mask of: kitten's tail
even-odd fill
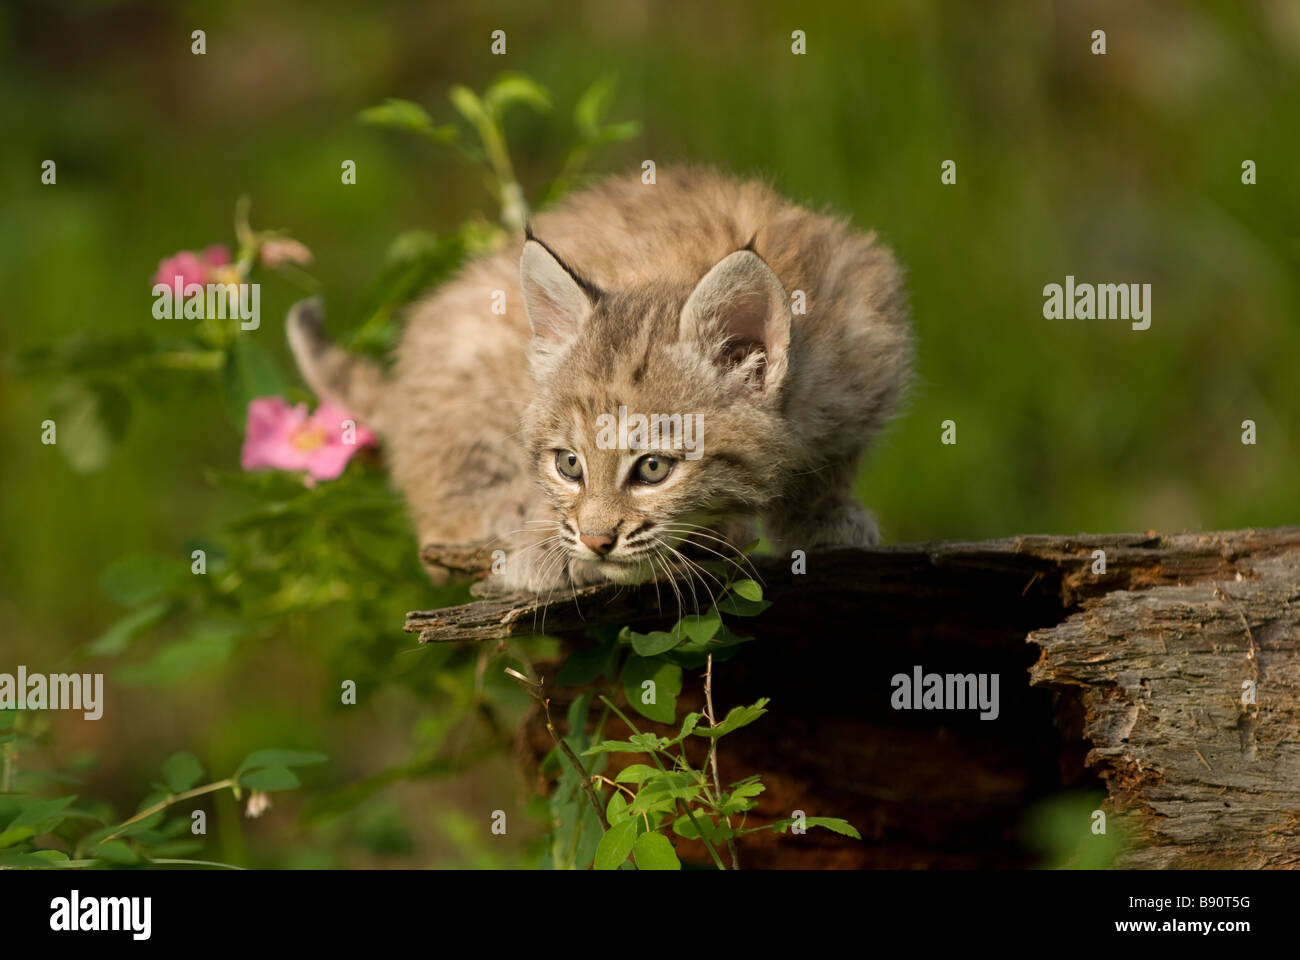
[[[382,368],[372,360],[349,353],[331,342],[325,335],[322,321],[323,307],[318,296],[297,302],[290,310],[286,323],[288,341],[304,379],[321,400],[336,403],[356,415],[365,425],[381,430],[378,421],[386,384]]]

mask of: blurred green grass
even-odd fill
[[[449,151],[355,123],[357,111],[392,95],[418,101],[444,122],[451,83],[480,88],[504,68],[529,73],[568,105],[593,81],[611,72],[621,79],[615,117],[640,120],[643,136],[597,158],[602,171],[684,159],[769,177],[792,198],[839,209],[892,245],[907,268],[919,342],[918,381],[905,413],[874,451],[859,488],[891,541],[1089,531],[1213,529],[1297,523],[1300,321],[1300,182],[1293,170],[1300,143],[1300,18],[1287,3],[836,3],[792,9],[788,2],[484,4],[92,2],[57,10],[30,0],[0,10],[0,113],[5,119],[0,215],[1,355],[71,334],[151,329],[148,281],[161,256],[230,239],[233,199],[249,192],[257,224],[288,228],[315,251],[334,331],[347,331],[394,235],[412,227],[447,231],[493,201]],[[236,465],[239,442],[216,403],[138,405],[126,442],[102,473],[77,476],[39,438],[49,384],[1,379],[0,634],[6,662],[49,663],[97,634],[120,613],[94,586],[101,570],[125,552],[172,552],[231,510],[203,473]],[[256,687],[229,681],[195,699],[189,690],[120,694],[131,708],[66,741],[103,753],[107,790],[216,726],[235,753],[236,728],[284,738],[310,728],[359,770],[358,751],[299,674],[318,625],[307,626],[264,664],[282,698],[269,708]],[[1123,321],[1044,321],[1041,289],[1070,275],[1094,282],[1151,282],[1152,329],[1134,334]],[[533,189],[556,173],[571,132],[557,119],[519,112],[508,125],[522,183]],[[290,368],[280,333],[292,290],[267,283],[262,306],[265,341]],[[357,828],[386,850],[409,849],[381,810]],[[399,608],[388,623],[352,624],[401,648]],[[462,822],[452,815],[437,848],[454,863]],[[491,30],[507,30],[508,56],[487,55]],[[1109,54],[1090,56],[1088,33],[1107,29]],[[58,186],[40,185],[40,162],[58,161]],[[939,444],[941,420],[957,420],[957,446]],[[190,55],[190,30],[207,30],[207,55]],[[1241,160],[1257,161],[1259,185],[1240,184]],[[790,55],[790,30],[807,32],[807,55]],[[1258,445],[1240,444],[1241,420],[1258,423]],[[940,186],[940,163],[957,161],[957,185]],[[357,185],[339,184],[342,160],[357,161]]]

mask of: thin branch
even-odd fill
[[[518,681],[543,708],[546,721],[546,730],[562,754],[566,757],[578,776],[580,782],[597,816],[602,828],[602,833],[608,831],[609,826],[604,810],[596,794],[591,780],[572,748],[558,734],[552,721],[549,709],[549,699],[542,696],[540,692],[541,682],[527,677],[508,667],[505,672]]]
[[[705,700],[705,715],[711,727],[716,727],[712,698],[712,675],[713,655],[708,654],[704,686]],[[715,793],[720,803],[722,794],[717,762],[717,746],[719,737],[711,737],[708,762],[711,769],[715,789]],[[724,815],[724,821],[728,829],[726,841],[731,860],[733,870],[739,870],[737,847],[731,834],[730,815]]]
[[[590,778],[586,773],[581,763],[565,740],[559,737],[550,719],[549,708],[546,708],[547,720],[546,727],[556,744],[568,759],[578,775],[581,784],[592,806],[596,813],[602,828],[602,833],[608,830],[609,826],[605,812],[595,792]]]
[[[198,796],[235,786],[236,781],[233,777],[205,785],[179,794],[171,795],[132,817],[121,824],[111,833],[100,840],[97,845],[105,842],[117,836],[125,829],[132,824],[142,820],[176,803]]]

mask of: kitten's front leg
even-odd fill
[[[734,569],[742,576],[750,576],[744,572],[746,565],[744,550],[759,539],[757,517],[747,514],[732,514],[715,520],[686,536],[682,543],[687,545],[697,560],[723,563]]]
[[[492,569],[486,578],[477,582],[470,591],[476,596],[490,597],[518,594],[535,594],[543,597],[561,590],[567,590],[572,583],[569,570],[570,552],[565,544],[553,542],[538,534],[503,551],[506,556],[494,558]]]
[[[879,537],[878,527],[873,515],[848,492],[825,493],[819,497],[784,498],[769,509],[765,518],[768,536],[774,552],[787,556],[791,551],[838,547],[871,547],[877,544]]]

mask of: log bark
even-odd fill
[[[1060,625],[1028,635],[1043,653],[1031,672],[1031,683],[1076,691],[1086,713],[1083,734],[1092,747],[1086,761],[1103,776],[1120,825],[1141,842],[1121,855],[1125,867],[1300,867],[1300,551],[1280,556],[1253,559],[1250,579],[1214,580],[1135,592],[1113,592],[1091,601]]]
[[[1043,862],[1025,835],[1026,818],[1040,805],[1071,788],[1104,790],[1109,829],[1127,837],[1118,864],[1139,867],[1291,867],[1300,865],[1300,527],[1177,535],[1024,536],[976,543],[942,542],[811,554],[804,574],[793,573],[787,558],[754,561],[772,607],[758,618],[731,622],[732,629],[759,638],[714,672],[719,709],[770,696],[770,715],[727,739],[720,757],[725,781],[760,772],[767,784],[755,821],[789,815],[791,810],[847,818],[863,832],[863,842],[829,835],[746,837],[740,853],[745,866],[1023,867]],[[665,627],[679,615],[671,590],[599,586],[552,598],[503,597],[408,615],[406,627],[424,642],[473,642],[544,632],[562,637],[566,652],[582,646],[584,628],[600,624]],[[1001,679],[1001,715],[990,723],[966,712],[893,710],[891,677],[917,668],[940,673],[997,673]],[[520,734],[528,755],[536,759],[551,746],[530,723]],[[553,714],[580,692],[549,686]],[[690,677],[678,710],[699,709]],[[1253,681],[1256,703],[1242,703],[1242,682]],[[558,663],[537,665],[549,677]]]

